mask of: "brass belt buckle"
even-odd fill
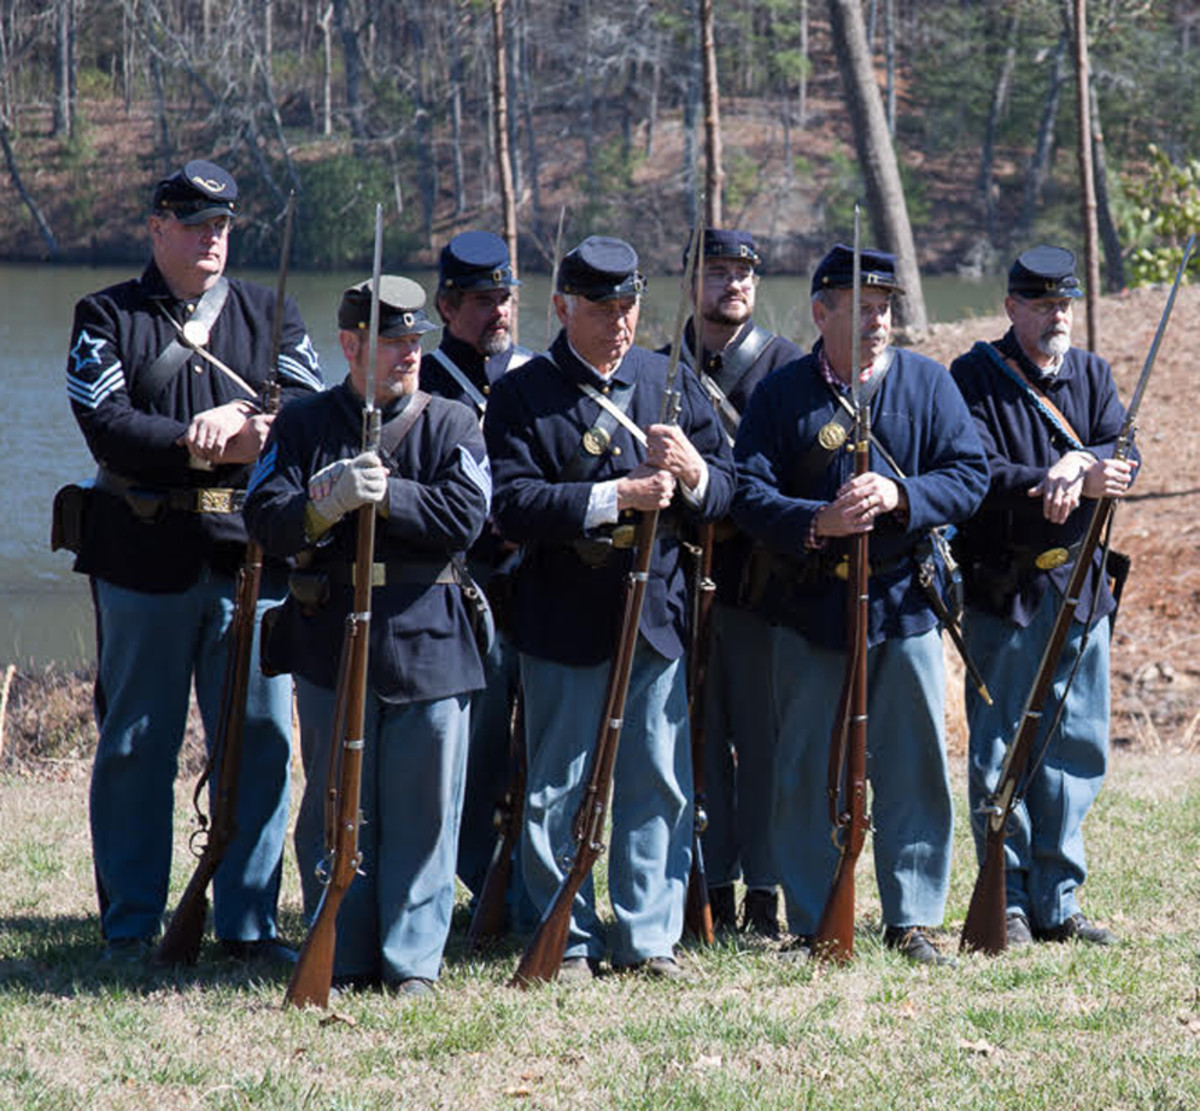
[[[228,488],[201,488],[196,491],[196,513],[230,513],[232,509],[232,498],[233,490]]]
[[[1035,559],[1035,564],[1038,569],[1044,571],[1054,570],[1069,561],[1069,550],[1060,546],[1042,551]]]
[[[636,526],[629,524],[621,524],[613,528],[612,535],[612,543],[614,548],[619,549],[628,549],[633,547],[636,535]]]

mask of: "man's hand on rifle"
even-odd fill
[[[260,413],[256,405],[248,401],[238,400],[196,414],[178,443],[186,448],[193,457],[210,463],[229,464],[254,462],[266,440],[273,417]]]
[[[309,495],[310,524],[320,525],[319,529],[310,528],[310,534],[315,536],[327,530],[345,515],[367,504],[379,505],[386,500],[388,488],[388,472],[376,453],[368,451],[348,460],[338,460],[317,471],[309,481],[308,491]]]
[[[1069,451],[1049,468],[1043,481],[1028,491],[1029,497],[1042,497],[1044,518],[1054,524],[1062,524],[1079,505],[1081,498],[1121,497],[1126,493],[1133,479],[1136,464],[1130,460],[1114,459],[1100,459],[1085,451]]]
[[[816,534],[821,537],[840,537],[871,531],[878,515],[907,509],[907,497],[903,488],[893,480],[872,471],[852,478],[839,489],[834,501],[818,510],[816,520]]]
[[[700,484],[707,470],[704,460],[678,425],[654,424],[647,429],[647,464],[667,471],[683,482],[686,487],[695,490]]]
[[[631,509],[646,512],[664,509],[671,503],[676,483],[675,477],[667,471],[643,462],[617,481],[617,510]]]

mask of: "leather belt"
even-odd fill
[[[102,467],[97,472],[96,488],[123,498],[138,512],[139,504],[148,503],[171,510],[201,514],[228,514],[241,512],[245,499],[245,491],[237,488],[158,488],[142,485]]]
[[[452,564],[448,562],[392,560],[372,563],[371,587],[403,584],[454,585],[460,582]],[[333,563],[323,568],[331,583],[339,585],[353,585],[356,563]]]

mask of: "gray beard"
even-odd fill
[[[1062,358],[1070,348],[1070,335],[1065,333],[1058,332],[1041,336],[1039,340],[1039,348],[1047,356],[1057,359]]]
[[[500,354],[507,350],[511,345],[511,333],[504,332],[485,337],[481,345],[481,353],[488,357]]]

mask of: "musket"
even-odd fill
[[[693,558],[695,567],[692,585],[691,633],[688,660],[688,700],[693,774],[694,820],[691,864],[685,901],[684,929],[704,945],[714,944],[715,936],[703,851],[703,835],[708,825],[704,756],[706,743],[705,690],[711,640],[711,613],[716,587],[712,576],[714,533],[714,523],[704,521],[699,527]]]
[[[1005,845],[1009,820],[1022,795],[1018,790],[1025,774],[1042,721],[1042,710],[1051,690],[1059,662],[1088,575],[1093,573],[1094,556],[1115,509],[1115,497],[1106,495],[1096,501],[1021,716],[1014,736],[1006,750],[997,785],[980,810],[986,821],[983,858],[970,901],[959,948],[994,955],[1007,949],[1007,922]],[[1114,458],[1128,459],[1136,430],[1136,417],[1196,239],[1190,236],[1153,341],[1115,443]],[[1067,700],[1065,691],[1059,702]]]
[[[193,802],[199,827],[192,836],[192,846],[204,842],[193,874],[154,953],[153,961],[166,965],[197,963],[208,910],[207,890],[236,832],[236,814],[249,677],[263,562],[263,549],[256,541],[248,540],[243,564],[237,576],[219,724],[209,760],[195,788]],[[262,411],[270,415],[278,410],[280,390],[276,371],[282,340],[282,324],[295,205],[294,193],[289,195],[285,215],[270,345],[270,370],[261,401]],[[199,798],[215,769],[217,773],[211,825],[203,812]]]
[[[844,681],[831,738],[828,787],[832,835],[839,848],[838,861],[814,939],[814,955],[843,964],[853,958],[855,906],[854,870],[869,827],[866,804],[868,585],[869,561],[868,532],[859,532],[851,538],[847,590],[849,643]],[[851,393],[855,414],[854,437],[854,476],[865,475],[869,471],[870,427],[869,407],[862,401],[860,360],[861,281],[860,211],[856,204],[854,227],[851,375]]]
[[[705,757],[706,738],[705,691],[711,639],[711,613],[716,587],[712,576],[715,524],[704,520],[698,527],[695,545],[687,545],[693,560],[690,633],[687,676],[688,707],[693,778],[693,822],[692,855],[684,906],[684,931],[704,945],[714,944],[715,936],[703,850],[703,835],[707,828]],[[701,338],[701,294],[703,277],[704,206],[699,204],[696,234],[700,246],[691,285],[693,336],[696,364],[703,362],[703,346]],[[704,368],[698,364],[694,369],[699,379]]]
[[[473,952],[503,936],[507,911],[507,895],[512,869],[512,861],[522,826],[526,776],[523,700],[522,692],[518,689],[513,711],[509,739],[509,772],[504,795],[496,807],[493,821],[498,834],[483,884],[480,889],[467,935],[467,950]]]
[[[331,988],[336,945],[336,925],[339,909],[362,861],[359,844],[361,785],[365,737],[365,714],[368,691],[368,654],[370,635],[372,576],[374,560],[376,506],[369,502],[358,509],[353,586],[353,604],[346,618],[343,649],[346,659],[344,716],[341,732],[330,740],[341,749],[333,850],[322,877],[327,880],[312,924],[302,947],[285,995],[285,1005],[327,1007]],[[375,234],[367,361],[362,418],[362,451],[379,451],[381,431],[380,413],[375,403],[382,260],[382,205],[375,206]]]
[[[604,847],[603,834],[645,592],[649,579],[660,510],[643,512],[636,529],[634,565],[624,582],[620,630],[611,662],[589,779],[574,819],[572,829],[573,848],[570,865],[526,947],[509,985],[522,988],[556,979],[565,953],[574,901]],[[676,386],[683,329],[689,301],[686,287],[695,269],[698,247],[697,237],[693,234],[685,283],[676,320],[664,391],[662,421],[671,424],[678,419],[679,394]]]

